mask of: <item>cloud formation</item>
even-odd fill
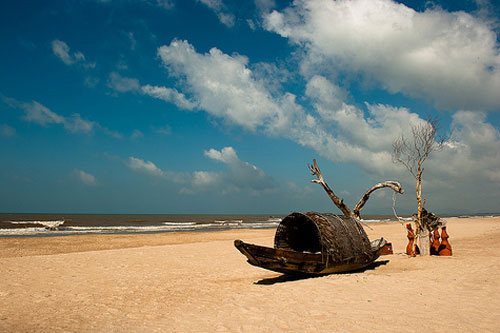
[[[216,175],[211,175],[211,182],[214,183],[223,188],[223,192],[227,193],[243,191],[248,191],[252,194],[255,195],[276,190],[276,185],[273,179],[262,170],[255,166],[247,162],[241,160],[237,155],[235,150],[231,147],[226,147],[219,151],[214,149],[211,149],[204,152],[205,156],[217,161],[224,163],[228,169],[227,173]]]
[[[138,80],[134,78],[132,78],[122,77],[119,73],[113,72],[111,73],[110,73],[107,85],[111,88],[118,92],[124,93],[125,92],[132,92],[137,91],[140,89],[140,85]]]
[[[73,114],[69,117],[65,117],[57,114],[38,102],[34,101],[30,103],[23,103],[19,106],[24,110],[24,115],[23,120],[36,123],[42,126],[46,126],[52,124],[62,124],[66,130],[75,133],[88,133],[92,132],[96,124],[94,122],[82,119],[80,115],[76,113]]]
[[[302,61],[303,74],[311,76],[321,67],[332,67],[336,74],[357,73],[363,75],[366,80],[373,80],[392,93],[399,93],[431,101],[439,108],[453,110],[457,109],[478,110],[500,110],[500,52],[495,32],[484,22],[464,12],[447,12],[439,8],[428,9],[424,12],[418,12],[402,4],[389,0],[307,0],[299,0],[281,12],[274,11],[264,16],[266,30],[275,32],[288,39],[305,52]]]
[[[380,105],[368,105],[369,118],[365,119],[364,111],[344,102],[346,92],[323,77],[316,75],[307,84],[306,95],[314,107],[314,113],[306,112],[303,106],[296,102],[296,95],[289,93],[270,93],[265,82],[248,68],[248,59],[238,55],[230,56],[213,47],[208,54],[199,54],[187,41],[174,41],[168,46],[161,46],[158,52],[165,66],[176,76],[183,79],[186,84],[183,89],[191,95],[197,109],[203,110],[232,124],[238,125],[250,131],[261,131],[271,136],[281,136],[313,149],[323,156],[337,162],[354,162],[364,167],[374,168],[379,171],[394,168],[387,147],[391,145],[392,133],[406,129],[408,122],[420,118],[408,110]],[[364,130],[351,130],[360,127]]]
[[[132,170],[142,172],[149,174],[153,176],[161,177],[165,177],[165,173],[152,162],[133,157],[129,157],[128,164],[128,165]]]
[[[87,62],[84,54],[79,51],[73,52],[70,51],[70,47],[63,41],[59,40],[53,40],[51,43],[53,53],[66,65],[72,65],[78,63],[80,63],[83,67],[88,68],[94,68],[97,64]]]
[[[185,183],[188,176],[184,173],[165,170],[165,171],[158,167],[151,161],[149,161],[134,157],[130,156],[127,161],[126,164],[128,167],[136,172],[147,174],[151,176],[160,178],[181,184]]]
[[[441,173],[441,177],[447,177],[442,171],[446,170],[448,174],[448,178],[452,176],[460,178],[462,183],[482,181],[482,182],[496,185],[500,184],[500,147],[500,131],[487,122],[485,113],[465,111],[459,111],[453,115],[453,120],[451,125],[452,133],[452,140],[448,142],[444,150],[436,155],[436,158],[432,160],[432,168]]]
[[[76,169],[75,171],[74,169],[74,173],[79,181],[88,186],[97,186],[97,181],[96,177],[84,171]]]
[[[228,11],[226,7],[223,3],[222,0],[197,0],[209,8],[214,11],[218,18],[221,23],[228,27],[233,27],[235,23],[235,16]]]
[[[257,81],[252,77],[252,73],[247,66],[248,58],[238,55],[230,56],[223,53],[216,48],[212,48],[207,54],[201,54],[196,52],[193,46],[186,41],[179,41],[175,40],[168,46],[159,47],[158,53],[164,64],[173,74],[186,80],[186,92],[192,95],[192,99],[198,109],[204,110],[217,117],[221,117],[230,123],[236,124],[253,131],[262,126],[270,130],[274,127],[287,127],[288,116],[284,114],[282,106],[288,104],[294,105],[294,95],[288,94],[275,100],[263,84]]]
[[[22,119],[27,122],[35,123],[41,126],[46,127],[53,124],[62,125],[64,129],[72,133],[80,133],[89,134],[93,133],[95,129],[98,129],[110,136],[118,139],[122,138],[122,135],[103,126],[96,122],[84,119],[78,113],[74,113],[69,116],[63,116],[54,112],[47,107],[36,101],[29,102],[21,102],[9,97],[2,96],[2,101],[12,109],[20,109],[24,112]]]
[[[159,86],[153,86],[148,84],[141,86],[138,79],[135,78],[123,77],[119,73],[113,72],[109,75],[107,86],[119,93],[134,92],[141,93],[152,97],[158,99],[174,104],[178,107],[185,110],[193,110],[198,107],[198,103],[187,98],[185,94],[181,93],[174,88],[170,88]]]
[[[174,104],[178,107],[185,110],[192,110],[197,107],[197,103],[189,100],[186,96],[175,89],[171,88],[155,86],[145,85],[141,87],[142,93],[150,96],[154,98],[160,99]]]
[[[215,48],[204,54],[198,53],[188,42],[174,40],[170,45],[161,47],[158,52],[163,63],[172,75],[179,78],[181,92],[196,104],[196,108],[232,124],[253,132],[286,138],[313,150],[319,155],[336,163],[343,162],[353,163],[367,171],[368,175],[387,178],[396,178],[410,184],[414,181],[402,166],[391,161],[392,142],[399,133],[409,133],[411,125],[426,121],[407,108],[388,105],[365,103],[364,109],[346,102],[347,92],[328,78],[319,74],[308,75],[302,101],[307,107],[298,102],[294,94],[277,90],[271,92],[263,80],[249,68],[248,59],[239,55],[228,55]],[[463,194],[456,200],[469,201],[472,192],[485,190],[482,184],[483,175],[487,175],[489,184],[498,184],[498,170],[500,140],[497,130],[486,122],[483,112],[460,111],[455,114],[452,126],[455,141],[449,142],[444,150],[433,155],[427,162],[425,178],[435,180],[429,184],[424,182],[425,191],[438,191],[442,195],[433,201],[445,209],[450,205],[444,198],[453,198],[458,192]],[[191,186],[183,188],[185,193],[195,193],[194,189],[222,188],[226,194],[245,187],[252,177],[262,187],[252,188],[249,192],[260,193],[273,187],[266,188],[265,176],[240,163],[230,149],[218,151],[209,149],[204,155],[223,163],[229,168],[227,173],[201,172],[192,175]],[[480,140],[476,131],[489,133],[487,139]],[[494,185],[483,193],[495,193]],[[228,184],[239,184],[235,188]],[[478,177],[478,170],[482,175]]]
[[[216,161],[222,162],[228,170],[219,172],[209,171],[177,172],[169,170],[163,170],[156,166],[153,162],[134,157],[129,157],[127,164],[132,170],[177,183],[182,185],[180,192],[186,194],[193,194],[210,191],[225,194],[234,193],[245,191],[253,195],[270,192],[276,190],[276,185],[273,179],[262,170],[255,166],[240,159],[232,147],[226,147],[219,151],[212,149],[204,152],[205,156]]]
[[[169,0],[156,0],[156,5],[161,8],[167,10],[173,9],[174,5],[173,1]]]

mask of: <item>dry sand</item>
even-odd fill
[[[173,233],[142,235],[108,235],[20,238],[0,238],[0,332],[249,332],[500,332],[500,218],[450,220],[447,227],[454,253],[453,257],[424,257],[410,258],[403,254],[407,242],[405,229],[398,223],[371,225],[374,230],[366,229],[371,239],[382,236],[393,243],[395,254],[379,258],[377,267],[362,272],[303,279],[291,279],[247,264],[245,258],[233,247],[233,240],[238,239],[257,244],[272,246],[274,230],[256,230],[207,233]]]

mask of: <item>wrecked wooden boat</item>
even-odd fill
[[[278,226],[274,240],[274,248],[267,247],[246,243],[241,240],[235,240],[234,245],[246,257],[251,265],[286,274],[315,274],[319,275],[360,270],[372,264],[380,255],[384,248],[386,242],[383,238],[370,242],[370,241],[360,222],[359,212],[366,202],[373,191],[380,188],[389,187],[399,193],[404,193],[399,182],[390,181],[377,184],[366,192],[353,211],[340,199],[333,192],[324,181],[315,159],[314,166],[309,166],[313,174],[319,178],[312,181],[321,184],[337,207],[342,211],[345,215],[323,214],[314,212],[300,213],[295,212],[285,217]]]
[[[370,242],[361,224],[355,219],[331,214],[321,214],[313,212],[306,213],[292,213],[284,218],[277,229],[274,241],[274,248],[265,247],[246,243],[240,240],[234,242],[237,249],[248,258],[248,262],[253,265],[281,273],[325,274],[359,270],[373,263],[380,255],[386,242],[383,238],[375,241]]]

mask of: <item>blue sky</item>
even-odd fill
[[[382,180],[400,180],[407,192],[396,203],[401,214],[415,212],[414,181],[404,167],[391,161],[392,140],[429,115],[439,117],[444,133],[452,136],[442,151],[434,153],[425,165],[423,190],[427,209],[441,213],[498,212],[500,201],[500,89],[499,4],[485,0],[436,2],[373,0],[336,1],[324,0],[296,1],[162,0],[6,1],[0,5],[0,205],[0,212],[119,213],[251,213],[280,214],[296,211],[337,211],[321,188],[312,182],[307,166],[316,157],[328,183],[352,208],[367,188]],[[391,214],[392,192],[384,189],[372,197],[362,213]]]

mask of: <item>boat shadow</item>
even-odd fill
[[[293,281],[309,279],[318,278],[333,274],[340,275],[352,274],[363,273],[363,272],[373,270],[380,266],[383,266],[390,262],[387,260],[380,260],[382,261],[377,261],[372,264],[361,269],[347,272],[335,273],[314,275],[310,274],[283,274],[275,277],[262,279],[253,283],[260,285],[273,285],[279,283],[289,282]]]

